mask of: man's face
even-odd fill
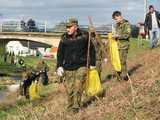
[[[150,13],[154,12],[154,8],[151,7],[149,10],[149,12],[152,12]]]
[[[75,25],[71,26],[68,26],[67,29],[66,27],[68,35],[73,35],[77,30],[77,26]]]
[[[120,23],[123,19],[122,16],[115,16],[114,19],[116,23]]]

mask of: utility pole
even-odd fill
[[[3,23],[2,18],[3,20],[3,14],[0,13],[0,20],[1,18],[0,23],[0,32],[3,32],[2,27]]]
[[[144,0],[144,20],[145,22],[145,18],[148,11],[148,0]],[[146,39],[148,42],[148,32],[146,35]]]
[[[145,18],[145,17],[148,11],[148,0],[144,0],[144,20]]]

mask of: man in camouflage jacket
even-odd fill
[[[118,39],[118,45],[120,58],[121,66],[122,70],[121,68],[121,72],[118,72],[116,71],[118,78],[119,79],[128,81],[127,80],[129,79],[127,73],[128,75],[127,68],[127,55],[130,44],[129,46],[129,40],[131,32],[131,28],[130,24],[127,20],[123,19],[123,18],[120,11],[115,11],[114,13],[113,11],[112,17],[116,22],[115,34],[113,36],[117,41]]]

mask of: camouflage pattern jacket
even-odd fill
[[[119,49],[128,49],[129,47],[129,40],[131,32],[131,28],[130,24],[127,20],[123,20],[122,22],[116,25],[116,34],[118,35],[119,45]]]

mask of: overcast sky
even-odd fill
[[[38,0],[0,0],[0,7],[1,19],[22,19],[26,20],[30,18],[34,18],[37,21],[44,21],[44,20],[48,21],[50,25],[55,24],[61,21],[65,21],[69,16],[74,16],[78,18],[80,24],[88,24],[87,17],[88,16],[92,16],[95,25],[96,24],[108,24],[112,23],[111,15],[114,10],[120,10],[126,19],[127,19],[133,24],[137,23],[139,21],[143,21],[144,13],[144,0],[89,0]],[[160,7],[158,8],[160,5],[160,0],[147,0],[150,1],[149,4],[153,4],[157,10],[160,10]]]

